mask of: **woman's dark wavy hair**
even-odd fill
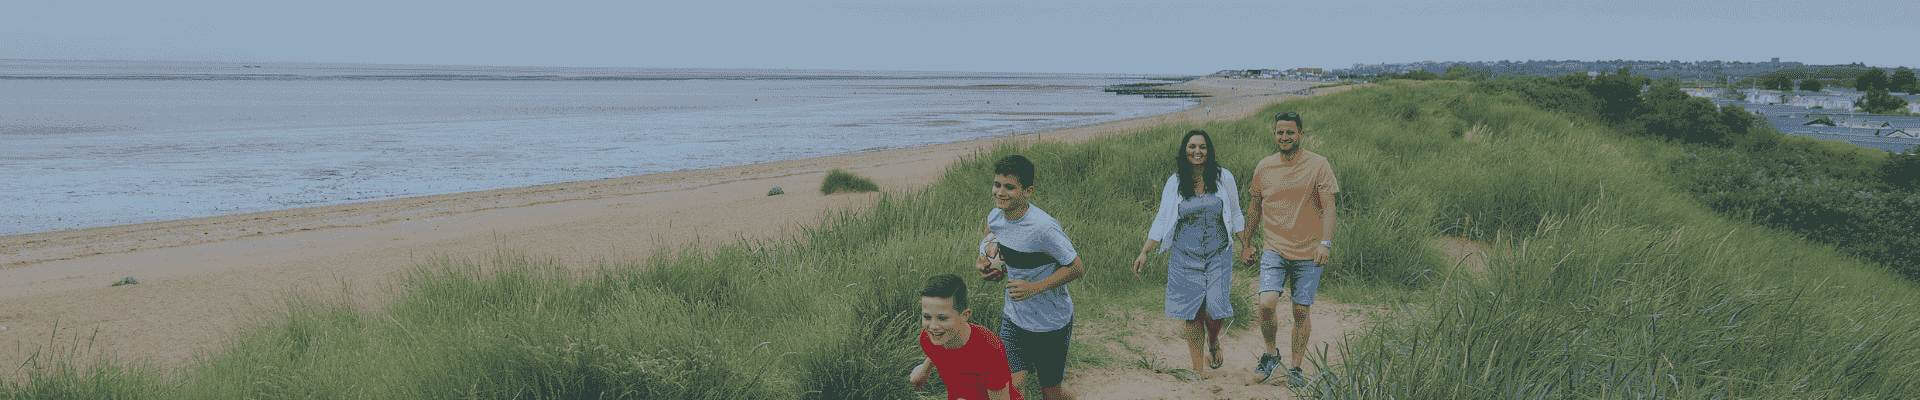
[[[1177,166],[1177,180],[1179,192],[1183,198],[1190,198],[1196,195],[1192,184],[1194,171],[1194,165],[1187,161],[1185,145],[1193,136],[1201,136],[1208,150],[1202,173],[1206,193],[1216,193],[1218,189],[1218,181],[1220,174],[1220,168],[1217,161],[1218,155],[1218,150],[1209,134],[1203,130],[1191,130],[1180,139],[1175,161]]]

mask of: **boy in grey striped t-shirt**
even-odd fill
[[[1061,387],[1073,320],[1073,303],[1066,285],[1084,274],[1084,266],[1060,224],[1046,212],[1027,201],[1033,193],[1034,168],[1028,158],[1013,154],[994,163],[993,193],[995,208],[989,212],[976,266],[984,280],[1006,279],[1006,297],[999,334],[1005,346],[1014,383],[1021,382],[1030,370],[1038,377],[1041,394],[1048,399],[1070,398]]]

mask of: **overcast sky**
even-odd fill
[[[1206,2],[1055,0],[997,1],[862,0],[858,1],[711,0],[680,2],[612,1],[367,0],[291,1],[257,0],[6,0],[0,11],[0,58],[336,62],[367,63],[718,68],[800,68],[1021,72],[1207,73],[1226,68],[1346,67],[1355,63],[1525,59],[1783,60],[1825,64],[1859,62],[1882,66],[1920,66],[1920,0],[1844,0],[1836,2],[1591,0],[1577,1],[1441,0],[1210,1]]]

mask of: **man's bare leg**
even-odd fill
[[[1292,309],[1295,325],[1292,330],[1291,345],[1291,363],[1294,368],[1303,368],[1303,360],[1306,353],[1311,331],[1310,306],[1306,305],[1294,304]]]

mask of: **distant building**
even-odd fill
[[[1801,95],[1768,91],[1742,91],[1743,99],[1729,99],[1717,96],[1724,89],[1710,88],[1689,88],[1684,90],[1691,96],[1707,98],[1719,107],[1738,106],[1759,116],[1779,132],[1816,139],[1841,141],[1860,146],[1892,152],[1905,152],[1920,146],[1920,116],[1880,115],[1854,111],[1850,102],[1858,96],[1857,92],[1842,90]],[[1744,100],[1777,98],[1783,95],[1787,97],[1787,104],[1749,102]],[[1831,108],[1806,107],[1799,104],[1823,104],[1836,106]]]
[[[1313,67],[1301,67],[1286,70],[1272,69],[1237,69],[1221,70],[1207,76],[1222,78],[1243,78],[1276,79],[1311,81],[1332,81],[1337,79],[1331,75],[1327,75],[1325,69]]]

